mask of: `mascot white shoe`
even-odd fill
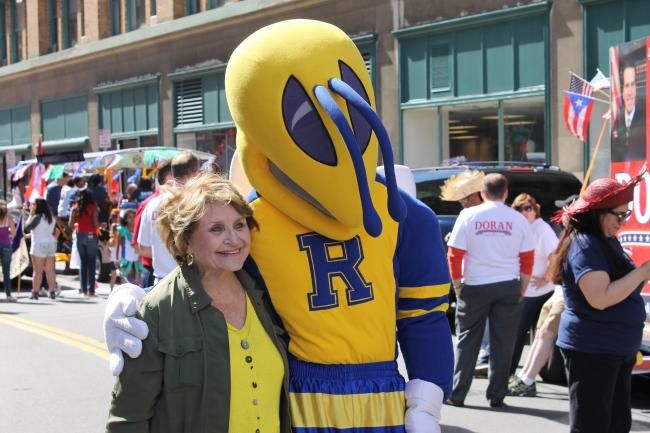
[[[245,268],[266,288],[286,331],[290,355],[291,401],[294,432],[308,433],[343,431],[383,433],[439,433],[440,406],[452,387],[453,353],[450,330],[445,316],[450,281],[438,222],[431,209],[397,188],[389,138],[375,111],[374,94],[363,59],[352,40],[336,26],[312,20],[292,20],[269,25],[250,35],[233,53],[226,71],[225,84],[229,108],[237,127],[237,146],[243,169],[254,190],[250,197],[261,230],[253,232],[252,251]],[[395,361],[399,341],[411,382],[406,386]],[[386,177],[375,174],[380,149]]]

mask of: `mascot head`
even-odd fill
[[[389,212],[394,219],[401,220],[405,214],[405,207],[396,188],[391,146],[386,131],[374,110],[375,100],[369,77],[362,57],[352,40],[341,30],[330,24],[309,20],[290,20],[267,26],[253,33],[236,48],[229,61],[225,78],[226,95],[231,113],[238,129],[237,146],[246,176],[261,195],[278,209],[306,227],[333,239],[349,239],[362,227],[371,235],[378,236],[381,231],[381,221],[374,207],[372,189],[378,186],[374,180],[379,148],[382,153],[386,170]]]

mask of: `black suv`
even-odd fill
[[[462,207],[457,201],[445,201],[440,198],[440,190],[446,180],[451,177],[467,170],[480,170],[487,174],[492,173],[501,173],[508,179],[509,187],[509,194],[506,202],[510,204],[519,193],[527,193],[534,197],[541,207],[542,218],[547,221],[558,209],[556,202],[563,200],[574,194],[578,194],[582,183],[572,174],[553,166],[521,163],[476,163],[456,166],[424,168],[411,170],[415,179],[417,191],[417,198],[429,206],[437,214],[440,224],[443,238],[450,232]]]

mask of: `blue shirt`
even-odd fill
[[[599,310],[590,306],[578,285],[580,278],[590,271],[606,271],[612,281],[618,280],[630,271],[617,265],[605,247],[596,237],[586,234],[579,234],[571,242],[566,260],[563,266],[563,289],[565,300],[565,309],[561,317],[557,345],[562,348],[588,353],[620,355],[628,356],[636,353],[640,347],[644,323],[646,315],[642,298],[640,294],[643,283],[638,287],[624,300],[603,310]],[[615,253],[619,254],[634,267],[633,263],[624,252],[617,239],[613,237],[607,240]]]
[[[49,185],[46,190],[45,199],[51,211],[54,216],[58,216],[58,206],[60,199],[61,194],[62,186],[55,181]]]

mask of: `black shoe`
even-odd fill
[[[489,403],[491,408],[498,408],[506,406],[503,399],[491,399]]]
[[[464,407],[464,401],[460,400],[456,400],[450,399],[446,401],[445,404],[456,407]]]
[[[50,298],[54,300],[56,297],[56,296],[55,292],[50,292],[49,294]]]
[[[38,293],[32,292],[32,293],[29,299],[34,300],[38,300],[39,298],[39,297]]]

